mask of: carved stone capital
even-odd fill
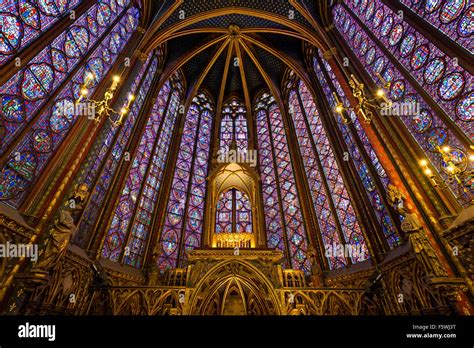
[[[338,54],[336,53],[338,52],[336,47],[331,47],[331,48],[323,53],[323,56],[325,60],[327,60],[331,59]]]
[[[148,56],[149,55],[147,55],[143,52],[137,49],[135,52],[135,55],[140,61],[145,62],[147,60]]]

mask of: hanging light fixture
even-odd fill
[[[474,153],[467,154],[462,150],[445,145],[444,147],[437,146],[436,151],[441,155],[441,163],[440,170],[446,174],[446,179],[438,178],[435,176],[434,171],[430,169],[428,160],[424,159],[420,160],[420,165],[425,175],[429,177],[431,182],[434,187],[438,187],[442,189],[446,188],[453,183],[457,183],[465,194],[474,195]]]
[[[103,100],[95,100],[88,97],[90,87],[95,77],[92,72],[88,72],[85,77],[84,83],[81,85],[80,96],[77,101],[78,104],[85,101],[94,105],[94,110],[97,110],[97,112],[94,111],[94,115],[89,115],[91,119],[98,123],[104,117],[111,119],[113,115],[118,115],[118,117],[115,121],[111,121],[114,126],[118,126],[122,124],[123,117],[130,111],[131,104],[135,97],[130,93],[127,98],[127,102],[126,106],[122,107],[120,111],[117,111],[110,106],[111,101],[118,86],[121,78],[117,75],[113,76],[110,87],[105,91]]]
[[[375,98],[370,98],[365,94],[364,84],[359,82],[354,75],[350,75],[349,85],[352,89],[353,96],[358,100],[359,106],[356,108],[345,107],[344,104],[340,101],[335,92],[333,94],[336,101],[336,105],[334,109],[343,119],[344,123],[349,123],[352,121],[343,115],[345,110],[352,110],[361,115],[366,123],[370,123],[373,117],[373,114],[370,108],[382,109],[392,104],[389,98],[388,99],[383,88],[376,89]],[[379,77],[384,84],[384,88],[389,88],[390,84],[385,81],[380,75]],[[385,105],[381,105],[375,102],[381,99],[384,101]]]

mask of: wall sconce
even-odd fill
[[[377,97],[383,99],[387,106],[391,106],[392,105],[392,101],[388,98],[385,92],[385,90],[389,90],[391,85],[391,83],[387,81],[382,77],[380,73],[377,73],[377,76],[383,84],[383,86],[384,87],[377,89],[376,94]]]
[[[355,108],[346,108],[336,95],[336,93],[333,93],[334,97],[336,101],[336,106],[334,110],[343,118],[344,123],[349,123],[352,121],[344,116],[344,110],[353,110],[361,115],[366,123],[370,123],[373,117],[373,114],[369,107],[372,107],[378,109],[384,108],[375,102],[379,99],[381,99],[385,102],[386,106],[390,106],[392,103],[387,97],[383,88],[378,89],[375,94],[376,98],[369,99],[366,94],[364,89],[364,85],[357,80],[354,75],[350,75],[349,85],[352,89],[353,96],[357,99],[359,103],[359,107]],[[384,84],[384,88],[387,88],[391,85],[388,83],[379,75],[379,77]]]
[[[94,115],[89,115],[90,119],[91,119],[98,123],[104,115],[110,119],[112,115],[120,115],[116,121],[111,121],[114,126],[118,126],[122,124],[123,117],[130,111],[131,104],[134,99],[134,95],[130,93],[127,98],[127,105],[123,107],[120,111],[117,111],[109,105],[112,99],[120,81],[120,77],[116,75],[112,77],[111,86],[105,91],[103,100],[97,100],[89,99],[87,96],[89,92],[89,88],[95,76],[90,71],[86,75],[85,80],[80,90],[80,96],[76,102],[80,104],[84,100],[93,104],[94,106]],[[96,108],[98,112],[95,112]]]
[[[344,124],[347,124],[351,123],[352,120],[349,118],[347,118],[344,112],[346,109],[343,104],[339,99],[336,92],[333,92],[333,96],[336,102],[336,106],[334,110],[340,115],[342,119]]]
[[[473,195],[472,187],[474,184],[474,154],[466,155],[461,149],[453,149],[449,146],[437,147],[435,148],[442,158],[441,169],[447,176],[445,180],[436,177],[433,172],[429,167],[426,158],[419,161],[425,175],[429,177],[433,186],[443,189],[447,188],[449,184],[456,182],[462,189],[464,193]]]

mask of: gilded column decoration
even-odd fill
[[[152,254],[151,261],[148,265],[147,268],[147,284],[152,286],[158,284],[160,276],[160,270],[158,266],[158,263],[159,257],[161,253],[161,247],[159,244],[156,251]]]
[[[33,267],[33,270],[48,271],[59,265],[67,250],[70,241],[76,231],[76,225],[83,209],[83,205],[88,196],[88,189],[86,185],[83,184],[76,187],[72,195],[66,202],[66,207],[60,210],[59,217],[50,231],[50,235],[46,243],[45,249],[42,251],[42,255]]]
[[[405,197],[402,192],[392,185],[389,185],[387,195],[388,193],[389,201],[403,218],[401,226],[402,230],[407,234],[408,242],[413,252],[415,252],[417,259],[421,264],[429,277],[446,277],[448,274],[440,262],[431,244],[423,231],[423,227],[416,214],[408,212],[404,205]]]
[[[310,246],[308,249],[308,254],[312,261],[311,275],[310,277],[311,283],[309,284],[313,287],[320,287],[324,286],[323,273],[318,261],[318,255],[314,247]]]

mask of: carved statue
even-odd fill
[[[159,253],[155,252],[152,255],[152,259],[150,264],[148,265],[147,270],[148,285],[152,286],[157,285],[158,285],[160,276],[160,271],[158,265]]]
[[[439,259],[434,250],[430,242],[423,231],[423,228],[415,214],[409,214],[404,208],[400,208],[400,213],[404,218],[402,225],[402,229],[407,235],[409,244],[412,250],[415,252],[417,259],[422,265],[429,277],[441,277],[449,275],[439,261]]]
[[[75,189],[72,195],[68,200],[67,205],[67,211],[69,211],[74,221],[74,225],[78,223],[84,208],[83,206],[87,199],[89,195],[88,188],[84,183],[80,185],[76,185]]]
[[[387,190],[388,200],[394,207],[397,211],[400,204],[402,207],[404,203],[403,203],[406,198],[404,195],[396,186],[389,184]]]
[[[447,276],[447,272],[441,264],[430,242],[424,233],[422,225],[416,214],[410,213],[404,205],[405,197],[398,188],[390,184],[387,192],[389,201],[401,216],[402,218],[401,228],[406,233],[410,247],[414,252],[418,260],[429,277],[440,277]]]
[[[50,235],[45,248],[40,258],[34,266],[34,269],[40,269],[46,271],[54,267],[65,254],[70,240],[73,233],[74,223],[73,225],[73,220],[69,212],[61,211],[59,219],[50,231]]]
[[[320,287],[324,286],[323,273],[323,272],[318,262],[316,250],[311,246],[308,249],[308,255],[310,258],[312,263],[311,280],[311,286],[314,287]]]
[[[33,267],[36,270],[48,271],[56,266],[66,253],[69,243],[75,232],[76,227],[75,225],[80,218],[83,209],[83,205],[88,196],[87,186],[83,184],[76,187],[72,195],[67,201],[64,208],[59,211],[59,216],[50,231],[49,237],[46,243],[46,246],[40,258]]]

